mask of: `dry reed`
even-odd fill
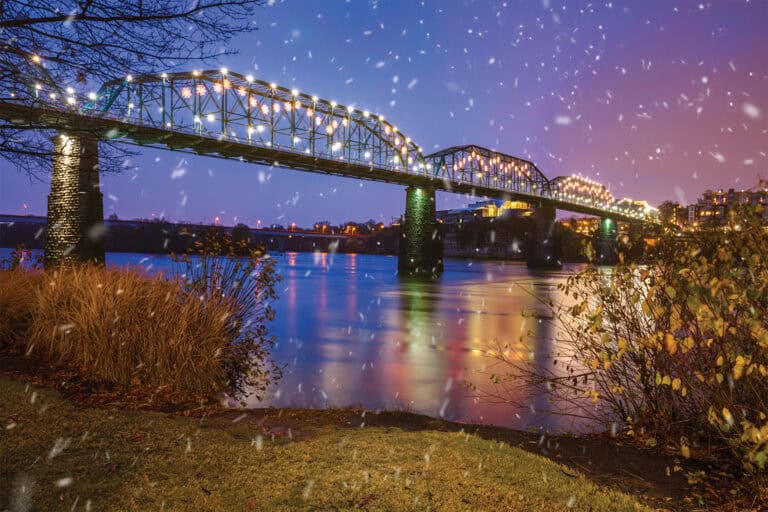
[[[207,395],[226,388],[227,376],[222,363],[231,343],[227,319],[234,314],[234,306],[225,299],[214,296],[204,297],[185,289],[178,281],[158,275],[149,277],[137,270],[84,266],[34,274],[20,269],[1,272],[0,327],[4,336],[25,340],[27,349],[50,360],[67,364],[91,380],[121,385],[166,386],[181,393]]]

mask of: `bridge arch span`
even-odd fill
[[[223,142],[252,145],[375,168],[414,173],[426,173],[425,163],[420,147],[382,116],[256,79],[248,75],[222,69],[130,76],[105,83],[92,101],[84,106],[83,112],[95,112],[142,126],[191,134]]]

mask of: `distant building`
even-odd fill
[[[676,202],[666,201],[658,207],[660,220],[665,223],[669,223],[681,228],[688,224],[690,215],[689,212],[689,207],[683,206]]]
[[[444,224],[448,225],[469,222],[479,218],[491,218],[509,216],[519,217],[532,215],[532,209],[529,204],[521,201],[505,200],[485,200],[471,204],[464,208],[448,210],[441,210],[436,213],[437,219]]]
[[[768,206],[768,183],[762,181],[759,185],[747,190],[736,190],[732,188],[727,190],[720,189],[716,191],[706,190],[696,204],[688,206],[688,222],[694,228],[700,225],[716,225],[725,223],[729,212],[735,207],[741,205],[755,206],[760,205]]]
[[[582,235],[587,236],[591,236],[596,232],[599,227],[601,219],[598,217],[573,217],[559,221],[563,227]]]

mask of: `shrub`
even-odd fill
[[[48,358],[74,367],[93,380],[128,386],[133,383],[148,386],[167,385],[181,393],[208,394],[223,389],[224,377],[220,358],[228,342],[224,326],[232,308],[222,300],[201,300],[193,294],[184,292],[176,282],[166,280],[160,275],[148,277],[135,270],[83,266],[74,268],[62,268],[47,274],[45,281],[37,292],[33,322],[27,337],[28,346],[43,353]]]
[[[0,271],[0,346],[22,344],[26,333],[31,324],[35,298],[35,292],[43,278],[42,274],[17,269],[13,270]]]
[[[23,336],[31,324],[33,307],[35,297],[34,293],[42,279],[41,272],[24,272],[19,269],[29,267],[32,271],[42,266],[33,261],[29,262],[25,252],[22,247],[18,247],[6,258],[0,260],[0,270],[6,270],[0,272],[0,346],[23,343]]]
[[[223,301],[231,306],[231,313],[226,319],[224,327],[230,341],[224,354],[222,361],[229,389],[237,395],[254,394],[260,399],[270,382],[281,377],[281,371],[269,357],[269,349],[274,345],[274,337],[270,336],[267,328],[275,314],[272,303],[277,297],[273,287],[281,279],[275,270],[275,261],[265,254],[263,247],[250,247],[247,240],[233,240],[232,236],[220,230],[211,229],[205,235],[203,240],[195,242],[187,255],[173,258],[178,265],[176,270],[177,276],[187,292],[202,297]]]
[[[732,214],[726,227],[688,238],[667,235],[655,263],[646,268],[622,264],[607,272],[592,267],[569,279],[561,288],[571,303],[554,307],[559,318],[565,350],[559,354],[560,371],[521,365],[501,351],[495,354],[508,370],[492,378],[501,386],[517,377],[561,404],[578,404],[580,413],[606,425],[623,420],[629,433],[642,433],[650,439],[678,447],[686,458],[693,449],[726,448],[750,470],[765,469],[768,461],[768,237],[759,212],[740,210]]]
[[[80,266],[33,273],[19,268],[0,272],[0,334],[49,360],[65,364],[89,380],[126,387],[133,386],[148,388],[164,386],[186,398],[210,397],[222,391],[239,398],[252,391],[259,395],[280,372],[268,358],[272,340],[267,334],[267,323],[275,316],[268,302],[275,298],[273,286],[277,279],[272,262],[256,250],[247,257],[235,257],[231,253],[217,260],[202,243],[198,248],[202,256],[187,258],[187,273],[150,276],[137,269],[112,269],[99,266]]]

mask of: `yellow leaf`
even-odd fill
[[[716,365],[718,366],[722,366],[724,361],[724,359],[722,355],[719,355],[716,361]]]
[[[684,397],[687,396],[687,388],[684,386],[683,386],[681,391],[681,395]]]
[[[746,361],[740,354],[736,359],[736,361],[733,370],[733,376],[734,380],[739,380],[743,373],[744,368]]]
[[[733,422],[733,418],[731,413],[728,408],[723,408],[722,411],[722,415],[724,419],[727,423],[732,424]]]
[[[619,349],[626,349],[627,347],[627,340],[623,338],[620,337],[618,340],[617,344]]]
[[[716,377],[718,384],[721,384],[723,382],[724,378],[722,374],[718,373],[717,375],[716,373]]]
[[[677,351],[677,341],[671,333],[665,333],[665,343],[667,351],[671,354],[675,354]]]
[[[671,384],[671,380],[669,376],[664,376],[662,380],[662,385],[669,385]]]
[[[690,458],[690,449],[688,445],[683,444],[682,446],[681,444],[681,452],[683,457],[687,459],[688,458]]]
[[[672,380],[672,389],[676,391],[677,390],[679,389],[681,385],[681,381],[680,378],[676,378]]]

